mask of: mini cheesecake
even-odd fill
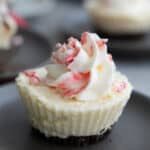
[[[58,44],[57,49],[52,55],[52,64],[36,69],[27,70],[19,74],[16,80],[16,82],[19,92],[22,97],[32,126],[37,129],[47,137],[56,138],[65,141],[71,140],[71,143],[77,141],[81,144],[95,142],[110,130],[113,125],[117,122],[123,111],[130,97],[132,90],[132,86],[126,76],[125,76],[116,70],[114,62],[110,54],[107,53],[106,39],[100,39],[95,33],[83,33],[80,42],[76,39],[72,38],[69,39],[67,44]]]

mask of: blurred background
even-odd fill
[[[109,52],[112,53],[118,69],[128,76],[134,86],[135,90],[145,94],[145,95],[150,96],[150,4],[149,0],[127,0],[125,1],[119,0],[46,0],[0,0],[0,95],[3,96],[9,90],[13,95],[15,91],[14,84],[14,79],[17,73],[27,68],[37,67],[46,63],[48,63],[49,57],[57,42],[64,42],[70,35],[79,38],[81,33],[85,31],[95,32],[99,34],[101,37],[109,39]],[[5,47],[3,41],[8,41]],[[4,36],[7,35],[7,38]]]

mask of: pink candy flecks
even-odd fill
[[[71,38],[68,39],[68,43],[66,45],[66,43],[62,45],[60,43],[58,44],[57,45],[58,50],[57,51],[53,53],[52,58],[53,62],[56,63],[61,64],[65,64],[67,66],[71,63],[72,63],[75,57],[76,57],[80,50],[79,46],[78,48],[76,42],[77,42],[76,39],[75,39],[71,37]],[[69,50],[71,49],[72,51]]]
[[[112,55],[110,54],[108,54],[108,59],[111,61],[113,61]]]
[[[96,42],[99,48],[102,48],[106,45],[107,41],[108,40],[100,40]]]
[[[70,76],[66,76],[66,78],[58,83],[54,85],[50,86],[50,88],[54,88],[60,93],[65,96],[69,97],[73,97],[75,95],[79,93],[87,86],[90,75],[90,73],[71,73]]]
[[[89,33],[88,32],[84,32],[81,36],[81,41],[80,41],[82,45],[86,44],[87,42],[87,38]]]
[[[127,83],[124,81],[123,81],[119,83],[114,82],[116,83],[113,83],[113,91],[118,92],[116,93],[120,93],[127,87]]]
[[[88,32],[84,32],[81,36],[81,40],[80,41],[82,45],[82,46],[87,44],[88,40],[88,37],[89,33]],[[93,55],[93,51],[94,47],[92,43],[87,51],[89,56],[92,57]]]
[[[24,74],[28,77],[31,84],[35,85],[39,84],[40,80],[41,79],[37,76],[36,72],[35,72],[31,70],[27,70],[23,72],[25,73]]]

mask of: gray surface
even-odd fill
[[[16,12],[20,14],[22,16],[30,18],[41,16],[45,16],[43,15],[51,13],[55,5],[55,0],[14,0],[14,3],[11,4],[13,4],[12,7],[15,11]]]

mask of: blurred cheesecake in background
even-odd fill
[[[13,37],[16,33],[17,31],[17,27],[16,23],[10,15],[9,15],[7,6],[5,1],[1,1],[0,4],[0,50],[6,50],[10,49],[11,45],[11,41]]]
[[[21,37],[17,35],[18,28],[16,23],[14,19],[12,17],[9,12],[9,10],[7,6],[7,1],[3,0],[1,0],[0,3],[0,64],[2,65],[8,62],[8,61],[15,53],[17,48],[21,45],[22,41],[22,39]]]
[[[102,30],[107,33],[114,34],[120,34],[118,35],[127,34],[139,34],[144,33],[150,30],[150,4],[149,0],[86,0],[85,3],[85,7],[87,10],[92,19],[94,24],[95,24],[96,28]]]

